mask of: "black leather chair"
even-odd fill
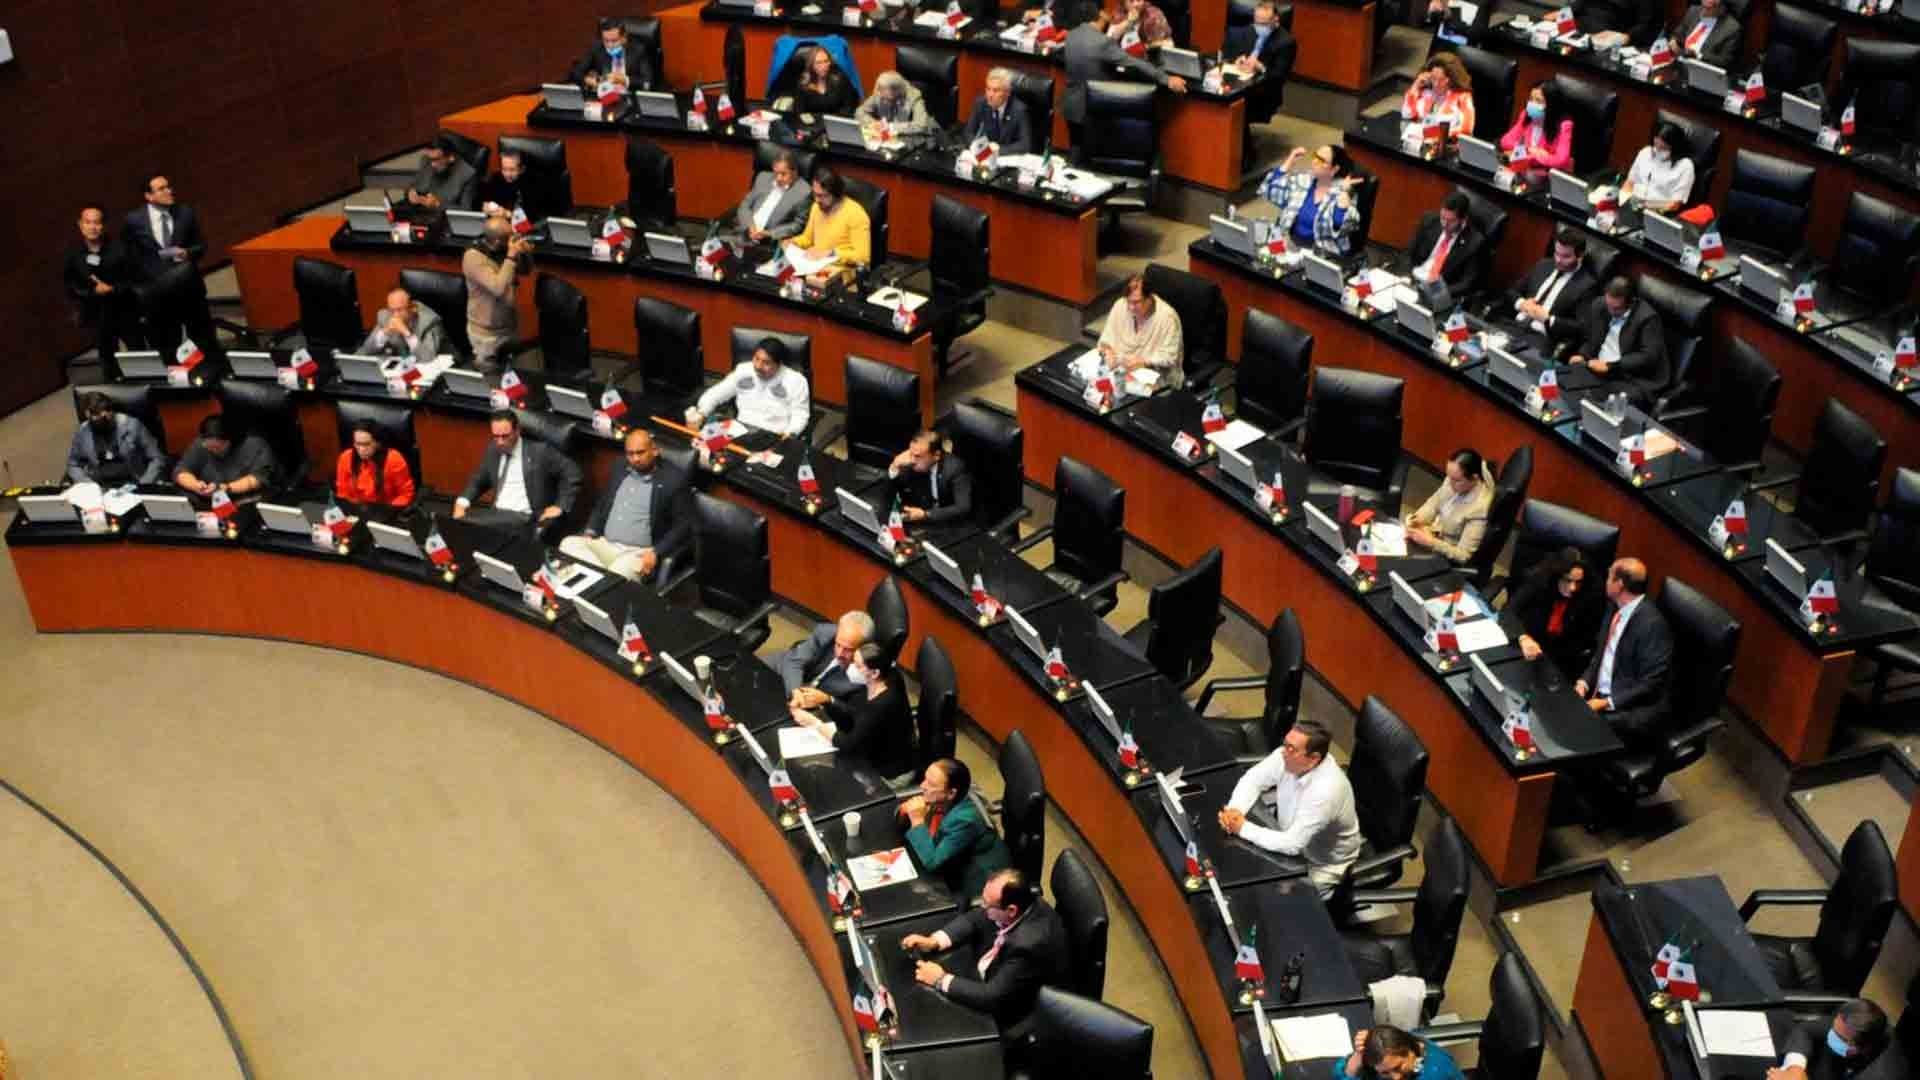
[[[1836,398],[1828,398],[1816,423],[1812,444],[1799,475],[1793,514],[1830,542],[1860,540],[1877,503],[1878,483],[1887,453],[1887,442],[1864,418]],[[1792,483],[1797,479],[1789,475],[1757,486],[1761,489],[1772,489]]]
[[[1638,297],[1650,306],[1662,319],[1669,369],[1669,383],[1654,394],[1656,413],[1661,402],[1677,388],[1686,385],[1692,375],[1695,360],[1710,330],[1710,316],[1713,300],[1712,292],[1683,285],[1664,277],[1645,275],[1638,280]]]
[[[86,397],[99,392],[112,402],[114,411],[140,421],[152,435],[156,443],[164,450],[167,445],[164,424],[158,411],[156,398],[150,385],[142,383],[104,383],[75,386],[71,389],[76,421],[86,420],[83,403]]]
[[[990,272],[990,221],[987,213],[938,192],[932,197],[930,256],[928,262],[933,300],[951,312],[948,317],[931,328],[937,370],[943,378],[953,365],[951,350],[954,340],[978,328],[987,320],[987,302],[993,291]]]
[[[1180,47],[1187,47],[1190,40],[1191,20],[1191,12],[1189,0],[1163,0],[1159,5],[1168,22],[1174,44]]]
[[[658,85],[664,85],[665,71],[661,21],[655,16],[626,16],[621,19],[626,25],[629,47],[645,54],[649,61],[654,75],[654,82],[638,89],[651,89]],[[744,93],[735,99],[744,101]]]
[[[753,353],[761,341],[767,338],[778,340],[787,348],[787,365],[811,378],[811,335],[790,333],[754,327],[734,327],[730,333],[730,362],[733,367],[751,361]]]
[[[1487,597],[1496,598],[1507,582],[1523,580],[1540,561],[1568,547],[1579,548],[1592,572],[1603,575],[1616,557],[1620,532],[1618,526],[1590,516],[1580,511],[1533,497],[1524,503],[1514,537],[1514,550],[1509,562],[1509,578],[1489,583]]]
[[[1869,582],[1868,602],[1920,613],[1920,564],[1916,564],[1915,552],[1920,552],[1920,471],[1903,467],[1896,469],[1886,503],[1876,516],[1863,567]],[[1876,664],[1870,697],[1870,707],[1877,715],[1885,700],[1890,676],[1895,669],[1907,674],[1920,674],[1920,649],[1912,638],[1873,646],[1867,655]]]
[[[1197,390],[1210,383],[1226,365],[1227,307],[1220,285],[1205,277],[1154,263],[1147,265],[1144,276],[1147,290],[1172,306],[1180,317],[1183,353],[1182,366],[1188,388]]]
[[[1486,287],[1486,279],[1494,253],[1500,249],[1510,218],[1509,212],[1500,204],[1475,192],[1462,187],[1454,189],[1467,198],[1469,205],[1468,220],[1488,238],[1479,269],[1479,280],[1474,287],[1475,291]]]
[[[1314,339],[1310,333],[1275,314],[1250,306],[1243,317],[1242,352],[1234,376],[1237,416],[1282,438],[1291,438],[1306,422],[1310,371]]]
[[[419,491],[424,488],[414,422],[414,411],[411,406],[394,403],[337,399],[336,403],[338,440],[343,449],[351,447],[354,428],[362,422],[371,424],[380,443],[387,448],[399,451],[406,461]],[[323,476],[331,477],[331,465],[321,470]]]
[[[747,77],[747,57],[743,29],[736,23],[730,23],[723,38],[722,56],[723,74],[731,100],[744,103],[749,100]]]
[[[537,337],[518,342],[503,353],[503,359],[511,359],[537,346],[542,356],[542,369],[548,378],[566,384],[575,384],[592,377],[592,372],[587,299],[581,291],[563,277],[542,272],[536,278],[535,303],[537,318]]]
[[[1037,883],[1042,880],[1045,826],[1046,787],[1039,761],[1024,733],[1016,729],[1007,737],[1000,750],[998,762],[1003,781],[1003,796],[1000,806],[1002,830],[1010,853],[1012,866],[1022,872],[1029,882]]]
[[[1077,156],[1089,169],[1126,180],[1109,198],[1102,207],[1111,214],[1149,210],[1155,204],[1162,167],[1158,141],[1159,134],[1155,101],[1157,88],[1154,84],[1095,80],[1086,85],[1086,118],[1081,131],[1082,145],[1075,148]]]
[[[167,268],[151,279],[133,286],[133,293],[146,333],[148,348],[158,350],[167,358],[181,342],[183,333],[201,347],[208,360],[218,361],[224,354],[218,334],[223,329],[248,342],[258,337],[253,331],[213,317],[208,306],[205,284],[198,267],[190,262],[181,262]],[[282,331],[272,336],[277,340],[291,331]]]
[[[1472,135],[1486,141],[1497,142],[1510,124],[1514,115],[1518,67],[1517,61],[1475,46],[1451,46],[1471,78],[1476,120]]]
[[[895,70],[922,93],[928,113],[942,129],[952,129],[957,123],[957,97],[959,54],[951,49],[938,49],[915,45],[897,45],[895,51]]]
[[[1855,827],[1842,848],[1839,875],[1829,889],[1754,890],[1743,904],[1739,914],[1748,922],[1762,906],[1819,906],[1819,917],[1814,935],[1808,938],[1758,934],[1752,936],[1780,989],[1790,995],[1798,991],[1853,996],[1860,991],[1879,954],[1883,938],[1900,901],[1895,863],[1879,825],[1868,818]]]
[[[1740,147],[1735,154],[1730,182],[1719,218],[1720,231],[1724,240],[1759,249],[1777,259],[1792,260],[1804,249],[1805,232],[1812,208],[1815,167]]]
[[[736,636],[743,651],[751,652],[765,642],[772,631],[768,620],[774,608],[771,586],[771,567],[767,522],[761,515],[736,504],[697,492],[693,493],[696,552],[695,581],[698,599],[695,614],[704,621]]]
[[[889,191],[859,178],[842,174],[845,183],[846,197],[851,198],[866,211],[870,222],[870,268],[883,265],[888,259],[890,234],[888,220],[890,197]]]
[[[613,378],[616,383],[634,371],[641,371],[647,389],[661,391],[672,395],[690,397],[701,390],[704,380],[704,364],[699,311],[664,300],[641,296],[634,302],[634,323],[642,350],[637,360]]]
[[[1844,108],[1847,102],[1854,106],[1856,129],[1862,136],[1906,142],[1913,138],[1917,111],[1920,111],[1920,88],[1915,79],[1920,76],[1920,44],[1901,41],[1871,40],[1850,36],[1845,42],[1838,90],[1833,99]]]
[[[636,136],[630,136],[626,147],[625,160],[628,184],[626,202],[621,209],[643,229],[670,230],[677,220],[677,192],[673,159],[670,153],[656,144]]]
[[[519,414],[522,435],[556,449],[567,456],[577,458],[583,452],[584,440],[580,426],[565,417],[555,413],[532,410],[522,410]]]
[[[1657,411],[1660,420],[1703,448],[1722,466],[1732,471],[1753,474],[1760,469],[1782,385],[1780,373],[1753,344],[1736,335],[1728,340],[1724,354],[1715,366],[1714,381],[1704,394],[1704,404],[1678,408],[1666,407]]]
[[[919,687],[919,695],[915,717],[918,737],[915,780],[934,761],[955,756],[957,742],[957,719],[959,712],[957,674],[949,655],[931,633],[923,636],[916,658],[915,671]]]
[[[484,177],[488,174],[491,161],[492,149],[485,144],[456,132],[442,129],[436,133],[436,138],[443,138],[450,141],[456,155],[470,166],[478,177]]]
[[[814,168],[815,153],[798,147],[784,145],[771,141],[761,141],[755,144],[753,168],[746,181],[749,187],[755,177],[764,172],[770,172],[776,155],[783,151],[792,154],[800,178],[810,179]]]
[[[1838,242],[1828,267],[1828,281],[1882,309],[1903,302],[1912,290],[1916,269],[1920,269],[1920,216],[1882,199],[1855,190],[1850,192]]]
[[[1069,945],[1071,981],[1063,988],[1097,1001],[1102,996],[1105,978],[1109,927],[1109,915],[1105,899],[1097,879],[1075,851],[1067,847],[1056,856],[1049,882],[1053,903],[1066,929]]]
[[[890,574],[882,579],[870,590],[865,609],[874,622],[872,642],[881,647],[889,663],[896,662],[909,636],[910,624],[909,611],[897,580]]]
[[[1050,986],[1041,987],[1029,1022],[1031,1031],[1022,1056],[1024,1062],[1008,1073],[1008,1080],[1044,1080],[1072,1076],[1097,1076],[1107,1080],[1149,1080],[1151,1073],[1153,1026],[1115,1007]]]
[[[466,329],[468,292],[464,274],[423,268],[406,268],[399,272],[398,283],[415,301],[432,310],[440,319],[450,345],[457,356],[464,358],[471,356],[472,350]]]
[[[239,431],[262,438],[272,452],[276,465],[275,488],[303,487],[308,477],[308,456],[296,406],[291,392],[275,384],[225,379],[215,385],[214,393],[222,415]]]
[[[1213,662],[1213,637],[1224,618],[1220,611],[1223,562],[1222,551],[1216,545],[1191,565],[1151,589],[1147,617],[1127,632],[1124,638],[1150,660],[1161,674],[1183,690],[1197,682]]]
[[[1471,879],[1465,843],[1453,818],[1445,817],[1428,839],[1424,853],[1425,873],[1419,887],[1354,892],[1354,902],[1363,905],[1413,903],[1412,926],[1407,933],[1377,934],[1348,930],[1341,934],[1348,956],[1363,985],[1401,974],[1422,978],[1427,986],[1424,1016],[1431,1016],[1443,997],[1467,903]]]
[[[1404,380],[1349,368],[1319,366],[1314,369],[1305,435],[1304,457],[1314,472],[1309,481],[1309,495],[1327,495],[1350,483],[1375,505],[1391,513],[1401,504],[1408,464],[1401,450]]]
[[[1557,74],[1553,79],[1569,116],[1574,120],[1573,148],[1574,172],[1582,175],[1594,172],[1607,166],[1615,131],[1619,107],[1619,95],[1604,85],[1565,74]]]
[[[924,425],[919,406],[920,382],[919,375],[894,365],[851,354],[845,358],[847,460],[883,471]]]
[[[369,331],[358,299],[357,276],[353,269],[330,261],[296,255],[293,265],[293,279],[300,312],[300,323],[274,335],[276,339],[288,337],[296,328],[311,349],[331,352],[353,352]]]
[[[1528,978],[1518,953],[1504,951],[1495,965],[1489,981],[1489,1009],[1485,1019],[1419,1028],[1414,1033],[1429,1042],[1445,1046],[1471,1041],[1478,1042],[1477,1065],[1466,1074],[1483,1080],[1536,1080],[1543,1062],[1545,1039],[1545,1011]]]
[[[974,522],[984,529],[1010,540],[1015,534],[1018,521],[1030,514],[1024,503],[1025,486],[1023,472],[1024,432],[1013,415],[977,399],[957,404],[942,425],[957,454],[967,465],[973,481]]]
[[[1526,499],[1534,464],[1531,444],[1517,448],[1500,468],[1481,543],[1463,569],[1478,587],[1484,588],[1492,579],[1495,565],[1513,532],[1520,510]]]
[[[1019,553],[1051,538],[1054,561],[1042,571],[1101,616],[1117,606],[1116,586],[1129,576],[1122,567],[1124,544],[1125,491],[1102,471],[1064,454],[1057,460],[1054,481],[1055,509],[1053,523],[1034,532],[1013,547]]]
[[[1633,802],[1658,790],[1665,778],[1704,757],[1709,739],[1725,725],[1719,714],[1731,676],[1742,627],[1722,606],[1677,577],[1667,577],[1654,603],[1673,631],[1672,678],[1669,695],[1670,714],[1664,733],[1651,748],[1637,748],[1604,764],[1601,773],[1617,800],[1621,818],[1631,813]]]
[[[1680,130],[1687,143],[1687,156],[1694,164],[1694,181],[1688,201],[1690,205],[1704,202],[1708,199],[1717,170],[1722,134],[1720,128],[1695,119],[1689,115],[1660,108],[1655,115],[1654,129],[1670,122]]]
[[[1026,105],[1035,136],[1034,152],[1041,152],[1052,144],[1055,84],[1053,77],[1015,70],[1012,74],[1010,93]]]
[[[1349,175],[1358,179],[1352,195],[1354,204],[1361,214],[1361,222],[1353,242],[1355,251],[1362,251],[1369,241],[1374,221],[1374,209],[1381,185],[1380,177],[1370,170],[1356,163],[1349,171]]]
[[[1304,631],[1292,608],[1279,612],[1265,634],[1269,668],[1264,676],[1233,677],[1211,680],[1204,686],[1194,711],[1211,722],[1228,725],[1233,729],[1243,751],[1250,755],[1264,756],[1278,748],[1297,717],[1306,668]],[[1222,691],[1247,691],[1257,689],[1264,691],[1262,713],[1259,717],[1209,716],[1206,710],[1216,693]]]
[[[522,184],[523,200],[528,206],[529,215],[538,220],[551,216],[567,214],[574,206],[571,174],[567,164],[566,145],[564,139],[513,135],[501,135],[498,140],[499,153],[519,152],[526,172]]]
[[[1347,873],[1335,895],[1350,895],[1352,890],[1387,888],[1399,880],[1405,861],[1416,856],[1413,840],[1430,762],[1430,753],[1413,729],[1376,696],[1367,697],[1356,718],[1354,745],[1348,767],[1363,844],[1359,858]]]
[[[1804,8],[1776,2],[1773,6],[1768,40],[1761,54],[1763,80],[1771,95],[1799,90],[1810,85],[1826,83],[1838,31],[1837,22]]]

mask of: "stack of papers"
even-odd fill
[[[1272,1020],[1270,1026],[1285,1061],[1291,1063],[1315,1059],[1347,1057],[1353,1050],[1353,1036],[1347,1020],[1337,1012],[1322,1015],[1289,1017]]]
[[[791,759],[835,753],[835,748],[829,738],[817,728],[796,726],[778,728],[777,732],[780,754],[783,759]]]
[[[796,245],[790,243],[783,249],[787,260],[797,274],[810,275],[826,270],[834,265],[836,258],[831,252],[818,258],[813,257]]]
[[[915,17],[914,24],[924,28],[937,30],[942,26],[947,24],[948,15],[944,10],[931,10],[922,12]],[[972,17],[963,17],[961,21],[955,25],[955,29],[964,29],[973,22]]]
[[[1265,434],[1264,430],[1237,418],[1230,421],[1226,428],[1206,435],[1207,440],[1220,446],[1237,451],[1263,438]]]
[[[1366,534],[1371,541],[1373,554],[1379,557],[1406,557],[1408,553],[1404,526],[1397,522],[1381,521],[1376,519],[1370,525]]]
[[[1444,616],[1449,606],[1453,607],[1456,620],[1485,616],[1491,613],[1471,594],[1462,590],[1454,593],[1433,598],[1426,601],[1427,610],[1436,618]]]
[[[878,888],[912,881],[917,878],[917,871],[903,846],[876,853],[849,858],[846,864],[857,889],[863,892]]]
[[[1772,1059],[1777,1055],[1766,1013],[1760,1011],[1700,1009],[1688,1008],[1689,1036],[1696,1054],[1703,1057],[1718,1054]]]

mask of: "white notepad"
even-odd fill
[[[1345,1057],[1353,1052],[1353,1035],[1345,1017],[1337,1013],[1280,1018],[1270,1022],[1273,1034],[1280,1044],[1284,1060],[1294,1062],[1315,1059]]]
[[[917,878],[917,871],[903,846],[886,851],[848,858],[847,866],[857,889],[863,892],[878,888],[909,882]]]
[[[780,754],[783,759],[793,759],[837,752],[829,739],[816,728],[794,726],[780,728],[777,732]]]

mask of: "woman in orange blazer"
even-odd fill
[[[339,455],[336,470],[335,495],[339,501],[370,505],[409,506],[415,497],[415,484],[404,455],[400,451],[384,447],[371,423],[362,421],[353,426],[351,446]]]

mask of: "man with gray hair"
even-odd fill
[[[875,90],[856,110],[856,119],[864,126],[885,125],[894,135],[905,136],[923,133],[933,126],[920,91],[896,71],[889,70],[881,73],[875,81]]]
[[[987,74],[983,96],[975,100],[962,136],[963,143],[969,144],[982,135],[1004,155],[1033,152],[1046,137],[1045,133],[1034,133],[1029,111],[1024,102],[1012,95],[1013,73],[1005,67],[996,67]]]
[[[496,216],[488,218],[482,238],[463,254],[462,269],[468,288],[467,329],[477,369],[490,373],[500,368],[496,356],[516,339],[517,330],[516,294],[518,277],[530,271],[533,247],[529,238],[514,235],[508,218]]]
[[[865,693],[865,681],[856,682],[847,674],[856,652],[874,636],[874,621],[865,611],[853,610],[842,615],[837,622],[818,624],[808,636],[781,655],[778,666],[783,682],[790,695],[789,704],[795,708],[814,709],[822,707],[830,700],[849,700],[856,693]]]

